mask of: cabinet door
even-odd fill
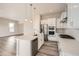
[[[79,28],[79,4],[71,3],[72,4],[68,4],[68,27],[71,28]]]
[[[39,50],[44,43],[44,34],[42,33],[38,35],[38,48]]]
[[[32,43],[32,56],[35,56],[37,54],[38,50],[38,38],[37,38],[33,40]]]
[[[29,40],[17,40],[17,55],[20,56],[31,56],[31,41]]]

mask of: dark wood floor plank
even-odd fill
[[[17,36],[12,36],[8,37],[4,37],[0,38],[0,56],[16,56],[16,41],[15,37]]]
[[[59,54],[58,49],[57,45],[58,47],[57,42],[51,41],[46,41],[42,47],[40,49],[36,56],[58,56]]]

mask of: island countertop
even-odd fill
[[[23,36],[19,36],[15,38],[18,40],[33,40],[38,37],[39,36],[36,36],[32,35],[34,36],[24,35]]]

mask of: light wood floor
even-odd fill
[[[16,54],[16,43],[15,36],[11,36],[13,37],[6,37],[0,38],[0,56],[15,56]]]

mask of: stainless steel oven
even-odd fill
[[[55,33],[55,26],[49,26],[48,31],[49,36],[50,35],[54,35]]]

